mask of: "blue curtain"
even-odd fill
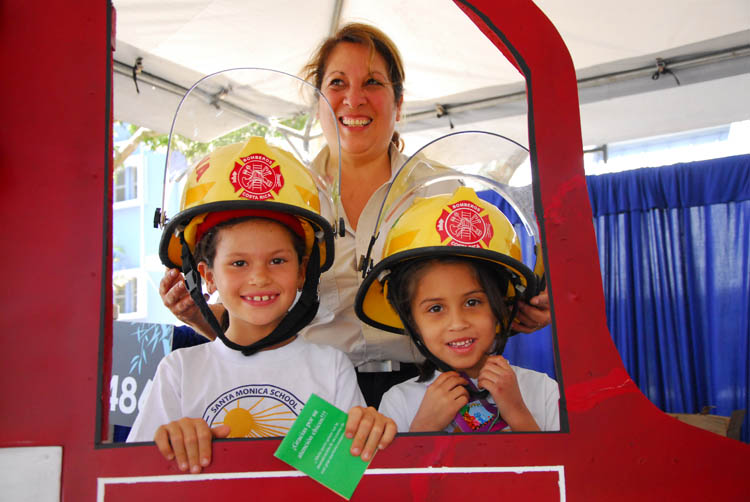
[[[651,168],[587,178],[600,259],[609,329],[629,373],[647,397],[663,411],[695,413],[705,406],[715,406],[712,413],[728,416],[734,409],[746,409],[750,414],[750,401],[747,390],[750,382],[750,175],[750,156],[737,156],[658,168]],[[746,417],[742,433],[742,440],[748,443],[750,423]]]
[[[710,413],[728,416],[736,409],[747,410],[741,440],[749,442],[750,428],[750,277],[750,156],[746,155],[684,164],[587,177],[601,266],[609,330],[631,376],[645,395],[662,410],[669,412],[696,413],[704,406],[714,406]],[[505,355],[514,364],[555,375],[551,334],[548,328],[530,335],[518,335],[509,341]]]

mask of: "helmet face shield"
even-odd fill
[[[533,211],[533,202],[526,190],[520,191],[498,180],[506,165],[513,163],[517,166],[526,156],[526,150],[518,144],[498,135],[481,132],[463,132],[445,136],[427,145],[412,156],[398,172],[383,203],[371,243],[366,277],[356,297],[355,310],[363,321],[378,328],[393,332],[403,332],[403,324],[387,300],[388,276],[392,269],[409,260],[456,256],[492,264],[512,277],[507,296],[511,301],[526,300],[536,294],[543,271],[541,252]]]
[[[237,174],[239,182],[236,189],[244,191],[246,200],[252,200],[242,183],[248,183],[259,193],[253,196],[257,200],[275,200],[266,196],[261,188],[273,193],[284,176],[274,171],[273,156],[266,151],[281,152],[284,158],[305,168],[317,192],[318,206],[317,211],[334,227],[339,218],[336,213],[338,205],[340,169],[334,169],[332,176],[323,175],[311,168],[313,161],[326,146],[332,151],[339,149],[338,130],[334,138],[324,138],[319,125],[320,114],[334,114],[326,99],[313,86],[294,76],[273,70],[257,68],[236,68],[212,74],[198,81],[184,96],[174,116],[168,142],[161,209],[154,219],[161,229],[179,213],[198,204],[234,198],[230,195],[206,196],[202,199],[192,192],[193,200],[185,200],[191,173],[198,173],[204,179],[209,179],[213,167],[210,160],[232,162],[231,154],[249,156],[249,149],[240,151],[250,138],[262,138],[266,145],[265,159],[258,157],[238,161],[246,168]]]
[[[516,172],[516,168],[530,170],[528,166],[519,168],[528,157],[528,150],[521,145],[503,136],[482,131],[465,131],[446,135],[427,144],[412,155],[398,171],[381,206],[374,234],[382,244],[385,234],[395,221],[414,200],[434,195],[451,193],[458,186],[467,186],[474,189],[480,198],[498,206],[520,232],[525,243],[528,238],[534,247],[540,240],[534,212],[533,199],[528,191],[509,185],[510,173]],[[537,269],[537,260],[533,253],[525,253],[523,262],[533,270]],[[381,258],[381,252],[371,253],[369,264]]]

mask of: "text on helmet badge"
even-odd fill
[[[258,153],[239,158],[242,163],[236,162],[230,174],[230,181],[236,191],[243,189],[239,196],[252,200],[266,200],[276,196],[285,183],[280,170],[280,166],[272,159],[262,154]]]
[[[493,229],[487,214],[482,215],[482,208],[467,200],[448,205],[448,209],[443,209],[442,213],[436,222],[436,229],[445,245],[454,246],[474,247],[479,248],[488,247],[493,235]]]

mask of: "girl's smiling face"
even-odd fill
[[[417,283],[411,302],[411,313],[424,343],[430,352],[439,359],[458,371],[464,371],[471,377],[476,377],[484,364],[495,340],[497,321],[492,311],[486,294],[477,278],[474,268],[469,263],[445,263],[435,262],[429,264],[415,276]]]
[[[218,290],[223,304],[229,313],[230,325],[225,335],[235,343],[247,345],[264,338],[276,328],[294,302],[297,291],[304,283],[307,258],[300,261],[293,244],[291,231],[281,224],[267,219],[252,219],[220,229],[216,239],[216,252],[212,268],[202,261],[198,265],[199,271],[204,278],[211,293]]]
[[[371,54],[369,47],[355,43],[341,42],[331,52],[327,60],[320,90],[330,102],[339,127],[342,151],[349,155],[380,155],[387,151],[397,121],[400,115],[401,102],[396,103],[385,61],[376,50]],[[322,128],[331,145],[335,144],[335,131],[329,111],[321,109],[319,113]],[[322,101],[319,106],[326,107]]]

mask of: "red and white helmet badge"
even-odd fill
[[[493,228],[487,214],[482,215],[482,208],[467,200],[463,200],[447,206],[449,208],[444,210],[436,222],[436,229],[445,245],[453,246],[476,247],[474,248],[488,247],[493,235]]]
[[[259,153],[240,158],[241,163],[235,161],[235,166],[230,175],[230,181],[236,191],[243,189],[241,197],[252,200],[266,200],[277,195],[284,184],[284,180],[280,170],[280,166],[272,159]]]

